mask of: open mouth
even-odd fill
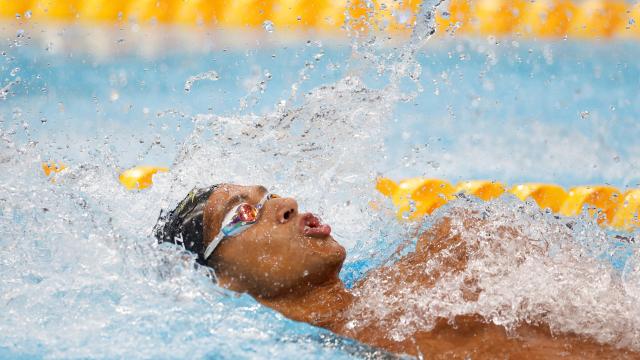
[[[301,218],[300,225],[302,229],[303,234],[306,236],[321,238],[328,237],[331,233],[331,228],[328,224],[323,224],[318,217],[310,213],[304,213]]]

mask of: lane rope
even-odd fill
[[[409,33],[416,16],[421,0],[244,0],[0,0],[0,18],[15,19],[20,22],[73,22],[93,24],[100,23],[156,23],[227,28],[257,28],[272,24],[275,29],[302,29],[324,32],[339,32],[345,25],[346,19],[349,26],[359,31],[376,30],[391,33]],[[635,4],[621,0],[588,0],[584,1],[552,0],[449,0],[437,13],[436,19],[441,35],[500,36],[509,35],[544,38],[558,38],[567,37],[588,39],[616,37],[627,38],[640,38],[640,3]]]
[[[585,208],[589,216],[595,217],[600,225],[623,231],[632,231],[640,226],[638,218],[640,214],[640,189],[632,189],[622,192],[616,188],[608,185],[594,185],[573,187],[567,191],[559,185],[540,183],[530,183],[516,185],[510,188],[499,182],[483,180],[462,181],[454,186],[442,179],[417,178],[405,179],[397,183],[387,178],[378,178],[376,185],[377,190],[390,199],[396,208],[398,220],[414,220],[430,214],[436,209],[455,197],[459,193],[465,193],[487,201],[494,199],[506,193],[511,193],[523,201],[531,199],[543,209],[549,209],[555,213],[566,216],[579,216]]]
[[[484,201],[489,201],[509,192],[524,202],[530,198],[543,209],[549,209],[554,212],[566,216],[579,216],[586,208],[589,216],[596,217],[600,225],[623,231],[632,231],[640,226],[640,189],[632,189],[622,192],[613,186],[605,185],[575,186],[567,191],[559,185],[542,183],[529,183],[516,185],[510,188],[500,182],[484,180],[461,181],[454,186],[446,180],[420,177],[406,179],[396,182],[388,178],[381,177],[376,180],[376,189],[383,195],[390,198],[396,209],[396,217],[402,221],[416,220],[430,214],[438,208],[456,198],[456,194],[463,193],[475,196]],[[143,190],[153,185],[153,176],[159,173],[169,172],[170,168],[157,166],[141,165],[122,171],[119,175],[119,182],[129,191]],[[58,162],[50,161],[41,164],[45,176],[55,181],[56,175],[67,169],[66,165]]]

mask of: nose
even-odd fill
[[[276,221],[281,224],[284,224],[293,219],[298,213],[298,204],[294,199],[290,198],[280,198],[275,200],[277,201],[276,208]]]

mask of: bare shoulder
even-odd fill
[[[427,230],[420,234],[416,246],[416,252],[424,252],[431,255],[447,250],[455,249],[457,247],[461,247],[464,235],[473,237],[473,235],[482,232],[492,221],[491,217],[477,210],[458,208],[449,212],[444,216],[435,221],[433,225]],[[497,235],[505,240],[517,237],[522,235],[516,227],[505,224],[499,224],[495,230]],[[466,242],[466,245],[473,246],[473,242]]]
[[[435,221],[431,227],[419,235],[416,247],[416,253],[425,253],[429,255],[433,255],[441,252],[461,242],[461,230],[465,230],[470,229],[476,226],[479,218],[476,213],[470,210],[461,209],[457,209],[451,212]]]

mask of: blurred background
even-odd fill
[[[411,37],[421,1],[364,1],[242,0],[234,1],[160,0],[72,0],[1,0],[0,9],[3,48],[1,117],[30,119],[30,136],[44,142],[83,146],[67,139],[89,132],[99,137],[113,137],[125,128],[132,138],[125,142],[129,150],[119,155],[122,168],[142,162],[170,165],[172,147],[159,150],[150,145],[163,125],[181,123],[181,134],[187,134],[192,122],[179,120],[198,114],[261,114],[274,109],[282,101],[296,102],[307,90],[355,73],[371,87],[382,87],[388,82],[393,60]],[[640,6],[632,2],[596,0],[582,1],[547,0],[525,1],[479,0],[453,0],[425,4],[436,8],[436,37],[414,52],[420,65],[418,84],[403,84],[412,99],[395,109],[394,124],[387,129],[388,156],[379,171],[396,178],[420,175],[440,176],[453,180],[484,178],[506,182],[549,181],[567,185],[608,182],[624,188],[638,183],[637,113],[640,79],[637,61]],[[67,160],[83,152],[60,150],[53,145],[42,154],[44,159]],[[387,59],[367,60],[366,51],[385,51]]]

